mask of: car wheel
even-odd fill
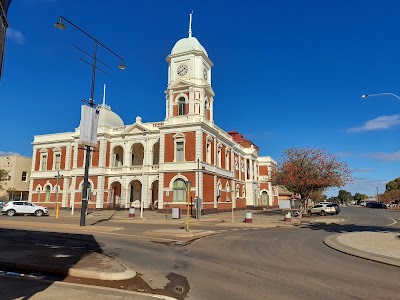
[[[7,211],[7,215],[10,216],[14,216],[16,212],[15,210],[11,209]]]
[[[39,217],[43,215],[43,211],[41,210],[37,210],[36,212],[35,210],[35,215]]]
[[[312,214],[310,210],[306,213],[310,216],[312,215]]]
[[[321,213],[321,216],[325,216],[326,214],[326,212],[325,211],[321,211],[320,215]]]

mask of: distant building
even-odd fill
[[[32,165],[32,159],[29,157],[20,156],[16,155],[10,156],[0,156],[0,169],[6,170],[8,174],[7,180],[1,182],[3,188],[0,192],[0,199],[5,200],[28,200],[29,188],[30,172]]]
[[[186,183],[190,181],[189,201],[201,198],[203,210],[219,210],[244,209],[248,207],[263,207],[278,206],[278,188],[272,186],[270,180],[270,170],[277,163],[269,156],[259,157],[259,148],[236,131],[226,132],[214,124],[214,92],[211,86],[211,76],[213,64],[204,48],[189,30],[189,36],[178,41],[166,59],[168,63],[168,84],[165,94],[165,99],[155,101],[154,105],[165,105],[165,120],[157,122],[145,123],[137,116],[135,124],[125,125],[122,119],[106,104],[105,97],[100,109],[97,137],[98,143],[91,155],[89,175],[89,208],[111,209],[126,208],[132,205],[137,208],[164,210],[174,208],[186,209],[187,205]],[[51,207],[55,205],[56,196],[61,193],[62,207],[81,207],[85,159],[85,151],[79,143],[80,131],[78,127],[76,131],[34,136],[32,174],[30,184],[30,201]],[[237,107],[239,117],[243,108]]]
[[[8,25],[7,14],[8,8],[11,2],[11,0],[0,0],[0,79],[1,79],[3,68],[4,57],[6,38],[6,32]]]

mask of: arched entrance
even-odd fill
[[[265,191],[264,190],[261,194],[262,206],[269,206],[269,196],[267,192]]]
[[[159,155],[160,149],[160,142],[156,142],[153,147],[153,165],[158,165],[159,163],[159,157],[160,153]]]
[[[115,183],[112,183],[110,188],[109,197],[107,205],[107,208],[114,209],[120,208],[121,204],[121,183],[117,182],[113,182]]]
[[[141,207],[142,195],[142,186],[141,182],[137,180],[132,180],[134,181],[131,181],[128,188],[129,188],[129,203],[131,203],[132,207],[139,208]]]
[[[158,209],[158,191],[159,181],[157,180],[152,183],[150,193],[150,208],[153,209]]]
[[[113,159],[112,166],[115,167],[122,167],[124,164],[123,160],[124,152],[122,147],[120,146],[116,146],[113,150]]]
[[[140,143],[135,143],[131,148],[131,166],[141,166],[143,165],[144,157],[144,148],[142,144]]]

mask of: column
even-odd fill
[[[104,206],[104,194],[105,186],[104,188],[105,181],[105,177],[103,176],[98,176],[97,188],[96,199],[96,208],[103,208]]]
[[[68,205],[68,194],[69,190],[70,178],[64,175],[63,184],[62,192],[61,207],[67,207]]]

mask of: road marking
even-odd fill
[[[393,221],[394,222],[386,226],[391,226],[397,223],[397,221],[396,220],[389,217],[385,217]]]

